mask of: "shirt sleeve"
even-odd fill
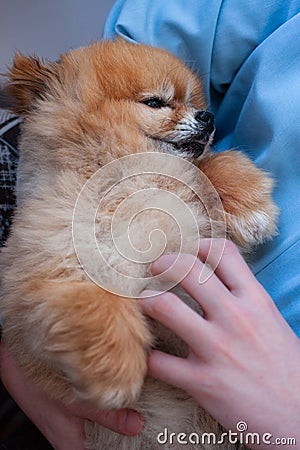
[[[260,167],[269,173],[275,181],[274,199],[281,211],[278,236],[268,243],[259,247],[253,256],[251,266],[254,273],[270,294],[293,329],[300,337],[300,276],[299,272],[300,250],[299,244],[300,240],[300,107],[300,0],[265,2],[258,0],[188,0],[117,0],[106,22],[104,37],[113,38],[118,35],[135,42],[141,42],[169,50],[188,64],[204,81],[206,100],[215,115],[217,131],[215,141],[215,150],[220,151],[230,148],[236,148],[245,153]]]

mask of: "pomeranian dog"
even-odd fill
[[[127,261],[114,247],[109,225],[122,201],[138,190],[155,188],[180,195],[198,220],[200,237],[210,237],[210,218],[197,196],[180,183],[180,161],[186,160],[203,172],[219,196],[223,211],[217,205],[217,200],[200,177],[189,181],[199,183],[203,204],[210,204],[214,223],[226,219],[226,236],[235,242],[242,251],[247,251],[275,234],[277,209],[271,199],[272,181],[247,158],[236,150],[213,154],[210,150],[215,129],[213,115],[207,111],[200,81],[182,62],[164,50],[118,40],[100,42],[63,54],[59,62],[49,62],[17,54],[8,76],[6,91],[13,100],[12,110],[24,118],[20,143],[21,155],[17,186],[17,206],[11,233],[1,254],[1,311],[7,343],[24,371],[55,398],[68,403],[79,397],[88,400],[100,409],[130,406],[145,415],[145,425],[141,435],[134,437],[121,436],[89,421],[86,425],[87,444],[90,449],[154,449],[162,448],[156,437],[166,428],[172,433],[222,432],[222,428],[184,392],[146,376],[146,357],[151,345],[181,356],[186,354],[185,344],[161,326],[144,318],[136,299],[145,285],[138,282],[129,288],[130,295],[121,295],[123,279],[113,274],[123,268],[126,275],[136,272],[142,279],[149,271],[150,262]],[[103,246],[110,265],[99,265],[87,243],[81,249],[92,270],[109,281],[104,287],[93,281],[78,259],[72,236],[74,208],[84,185],[100,168],[104,174],[109,164],[124,157],[147,154],[177,155],[166,162],[171,171],[173,164],[178,180],[151,173],[117,187],[110,201],[104,201],[98,210],[95,231],[98,243]],[[167,252],[178,251],[177,237],[173,235],[173,228],[156,209],[149,213],[136,220],[134,229],[135,245],[143,242],[150,226],[163,230],[168,237]],[[77,235],[85,237],[84,207],[94,203],[97,210],[99,195],[95,187],[84,190],[83,212],[76,224]],[[131,218],[130,205],[119,217],[119,225]],[[146,196],[139,206],[133,198],[130,204],[141,211],[147,201]],[[109,175],[118,181],[125,177],[121,170]],[[221,449],[242,448],[224,442]],[[181,448],[179,444],[166,443],[164,448]],[[218,448],[208,443],[196,448]],[[190,442],[185,448],[195,448]]]

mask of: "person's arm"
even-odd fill
[[[7,390],[25,413],[45,436],[52,446],[57,450],[82,450],[85,448],[84,421],[87,419],[97,422],[108,428],[119,433],[131,436],[137,434],[141,431],[143,424],[142,419],[138,413],[134,411],[125,409],[98,412],[85,402],[80,401],[67,407],[61,403],[50,398],[28,379],[24,375],[6,345],[4,336],[0,344],[0,375],[3,383]]]
[[[164,324],[184,340],[189,345],[189,356],[184,359],[154,350],[149,357],[149,373],[154,377],[181,388],[188,393],[226,428],[236,432],[237,422],[244,421],[248,424],[248,432],[273,435],[271,442],[280,437],[296,438],[299,447],[300,441],[300,341],[280,314],[274,303],[262,286],[258,283],[236,248],[231,242],[227,241],[224,253],[216,270],[205,283],[199,284],[199,275],[204,266],[200,259],[207,261],[214,268],[219,254],[214,244],[212,253],[208,256],[211,240],[201,240],[199,259],[181,283],[182,287],[200,304],[204,311],[203,318],[187,306],[174,294],[167,292],[157,295],[152,291],[145,291],[140,302],[145,313]],[[178,261],[168,273],[174,281],[192,265],[193,257],[189,255],[180,255]],[[152,274],[161,274],[175,262],[177,256],[167,255],[157,260],[152,267]],[[251,448],[269,449],[269,444],[262,444]],[[276,448],[299,448],[294,446],[276,445]]]

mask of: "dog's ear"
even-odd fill
[[[51,84],[51,82],[58,78],[58,71],[59,63],[43,62],[37,56],[28,57],[18,52],[15,56],[12,67],[7,73],[8,81],[4,88],[4,93],[9,101],[9,109],[18,114],[23,115],[32,109],[37,98],[41,98],[45,95]]]

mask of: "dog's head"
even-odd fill
[[[55,63],[43,62],[34,57],[26,57],[20,54],[16,55],[9,77],[7,91],[14,99],[14,111],[25,116],[30,121],[35,133],[53,143],[59,139],[65,144],[70,142],[78,147],[84,146],[110,148],[112,159],[122,156],[122,147],[126,155],[130,146],[134,152],[147,151],[154,148],[159,151],[174,153],[183,157],[198,158],[209,148],[213,138],[214,130],[213,115],[206,110],[201,85],[197,77],[179,60],[164,50],[141,45],[131,44],[119,39],[114,42],[107,41],[95,43],[87,47],[72,51],[62,56],[60,61]]]

